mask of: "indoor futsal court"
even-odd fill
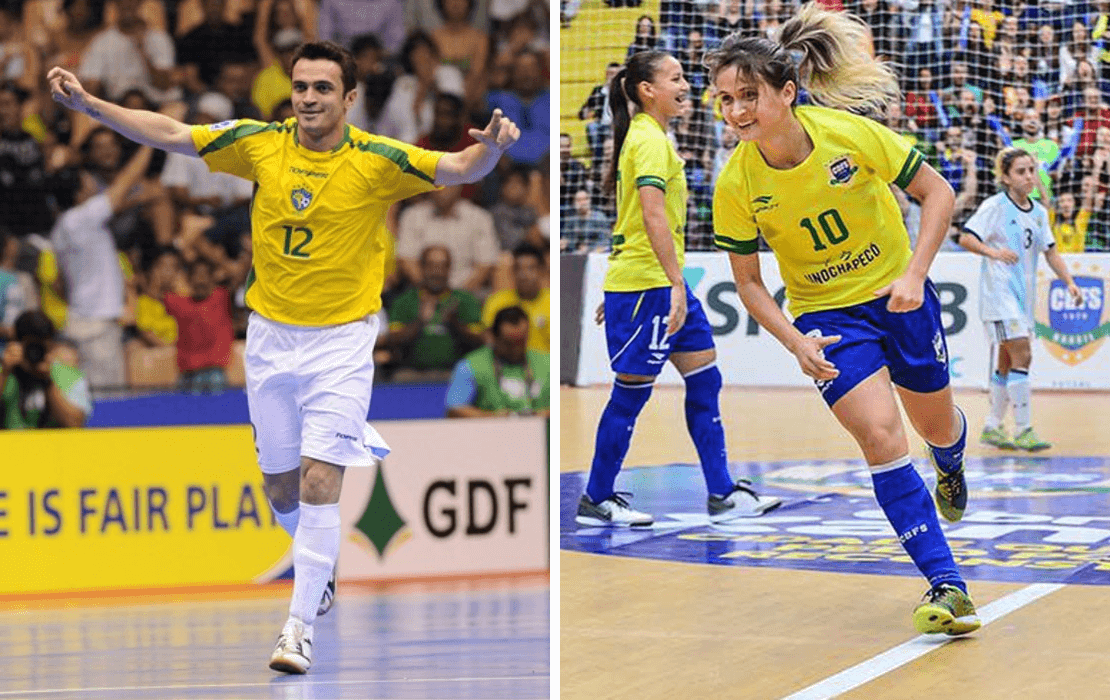
[[[642,531],[577,528],[573,515],[591,460],[595,430],[609,387],[563,388],[561,398],[561,698],[721,698],[757,699],[878,698],[896,699],[953,697],[998,700],[1020,698],[1110,699],[1106,645],[1110,630],[1110,439],[1105,425],[1110,399],[1105,393],[1036,391],[1032,402],[1034,425],[1055,448],[1035,454],[988,449],[976,442],[989,402],[985,391],[956,390],[956,399],[970,419],[966,469],[971,500],[961,523],[942,523],[985,626],[965,638],[918,636],[910,613],[928,586],[905,556],[872,496],[868,473],[855,445],[812,389],[724,389],[721,402],[733,475],[751,478],[759,492],[783,497],[785,505],[764,517],[710,527],[705,510],[705,485],[683,422],[683,388],[658,386],[640,417],[617,489],[633,492],[632,507],[655,514],[654,528]],[[930,489],[935,481],[921,441],[911,434],[911,452]]]
[[[308,675],[290,677],[267,668],[271,648],[288,610],[289,584],[273,584],[248,590],[158,596],[141,602],[114,592],[111,598],[0,602],[0,644],[3,648],[0,698],[77,700],[276,699],[286,700],[470,698],[545,698],[550,695],[548,581],[546,575],[371,588],[340,582],[335,608],[315,624],[316,659]]]

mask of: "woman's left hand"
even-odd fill
[[[924,282],[903,274],[890,284],[873,293],[877,297],[890,296],[886,308],[890,313],[903,313],[915,310],[922,305],[924,298]]]

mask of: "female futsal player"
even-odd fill
[[[938,297],[926,274],[949,226],[954,200],[952,189],[905,140],[874,121],[839,109],[878,108],[900,97],[896,74],[866,53],[868,28],[852,15],[823,11],[811,2],[783,25],[778,39],[729,37],[708,61],[724,119],[742,141],[719,178],[714,197],[716,244],[729,252],[738,294],[750,314],[794,354],[804,373],[812,378],[835,416],[859,444],[872,474],[875,495],[904,548],[932,587],[912,616],[920,633],[966,634],[981,626],[940,524],[925,484],[913,467],[892,383],[915,430],[926,440],[937,475],[936,500],[943,516],[952,521],[961,519],[967,500],[962,464],[967,422],[953,403]],[[777,258],[795,321],[791,324],[763,284],[757,252],[757,235],[762,235]],[[921,204],[921,232],[913,251],[889,183],[899,186]],[[796,107],[800,88],[825,107]]]
[[[1049,266],[1066,285],[1076,306],[1082,304],[1082,296],[1055,246],[1048,213],[1042,205],[1029,197],[1036,184],[1039,170],[1035,158],[1026,151],[1013,147],[1002,150],[996,157],[996,176],[1004,189],[983,202],[958,236],[959,245],[984,257],[980,275],[980,315],[991,343],[991,357],[998,357],[990,385],[990,410],[980,441],[998,447],[1037,451],[1052,447],[1034,433],[1031,423],[1029,375],[1037,258],[1042,251]],[[1012,442],[1002,426],[1007,402],[1013,407],[1015,436]]]
[[[611,366],[616,375],[611,396],[601,416],[586,494],[579,501],[576,523],[597,526],[651,526],[652,515],[634,510],[613,487],[627,451],[636,419],[651,393],[654,381],[669,358],[686,382],[686,423],[697,450],[708,489],[708,513],[714,522],[761,515],[780,504],[780,498],[760,498],[745,480],[733,481],[729,475],[723,430],[718,405],[722,383],[711,330],[704,311],[682,277],[687,188],[683,163],[665,134],[666,123],[683,113],[689,89],[679,62],[667,53],[652,50],[634,54],[613,78],[609,90],[614,132],[614,158],[605,183],[609,192],[616,191],[618,212],[604,289],[604,319]],[[629,101],[635,106],[635,116],[630,116]]]

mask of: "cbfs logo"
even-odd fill
[[[292,191],[291,196],[291,200],[292,204],[297,211],[303,211],[311,204],[313,197],[312,193],[306,189],[302,188],[297,188]]]
[[[1086,361],[1102,346],[1110,332],[1110,320],[1107,316],[1105,300],[1105,280],[1101,277],[1074,275],[1073,279],[1080,290],[1082,298],[1078,303],[1073,299],[1066,286],[1061,280],[1042,278],[1038,287],[1038,303],[1035,333],[1043,342],[1046,348],[1054,357],[1069,365],[1074,366]]]

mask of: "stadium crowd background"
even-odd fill
[[[464,353],[490,340],[487,317],[520,300],[516,259],[538,260],[542,302],[526,308],[534,330],[528,347],[548,351],[547,262],[549,166],[548,4],[540,0],[170,0],[1,0],[0,21],[0,346],[13,338],[13,320],[24,310],[42,308],[62,337],[55,359],[83,368],[96,395],[143,387],[171,387],[207,392],[242,383],[242,345],[247,321],[242,292],[252,263],[249,224],[250,182],[209,173],[202,160],[157,152],[108,222],[120,264],[92,264],[95,221],[79,215],[63,225],[63,215],[94,194],[107,192],[136,152],[136,145],[51,101],[44,74],[55,64],[75,72],[88,90],[124,105],[162,111],[190,123],[212,123],[239,117],[275,121],[291,117],[289,65],[294,49],[305,40],[332,40],[353,50],[360,74],[359,97],[347,120],[368,131],[439,150],[457,151],[474,142],[466,130],[485,123],[498,106],[522,128],[522,138],[487,179],[477,185],[443,190],[397,205],[389,218],[390,242],[383,312],[389,320],[375,350],[380,377],[445,380]],[[123,330],[107,344],[125,362],[125,381],[103,381],[80,348],[81,309]],[[100,290],[113,300],[68,298],[71,287]],[[212,378],[188,363],[211,362],[228,358]],[[166,299],[193,299],[184,317]],[[525,287],[535,286],[536,266],[527,264]],[[401,333],[415,320],[402,312],[410,306],[419,326],[414,333]],[[121,276],[125,299],[116,304],[114,291]],[[230,325],[232,338],[213,338]]]
[[[819,0],[826,8],[854,12],[871,27],[873,52],[891,63],[900,76],[904,100],[875,117],[910,140],[953,187],[957,195],[952,232],[959,230],[981,201],[998,190],[992,173],[995,154],[1010,142],[1035,154],[1042,165],[1040,198],[1053,216],[1054,235],[1061,252],[1110,252],[1110,105],[1110,1],[1036,0]],[[731,32],[772,35],[800,4],[791,0],[666,0],[641,4],[641,0],[568,0],[560,7],[563,32],[583,32],[604,13],[638,12],[627,30],[603,36],[612,45],[607,68],[576,66],[564,47],[562,71],[565,96],[568,77],[588,71],[595,86],[583,104],[561,104],[560,169],[560,235],[562,252],[607,251],[615,212],[614,200],[602,193],[601,183],[612,148],[604,82],[634,52],[655,47],[678,57],[691,87],[690,108],[668,131],[685,161],[689,190],[687,250],[712,250],[712,190],[737,141],[714,112],[715,98],[701,58]],[[895,188],[911,238],[915,240],[920,217],[919,208]],[[577,120],[584,124],[585,139],[572,140]],[[948,240],[945,250],[962,250]]]

